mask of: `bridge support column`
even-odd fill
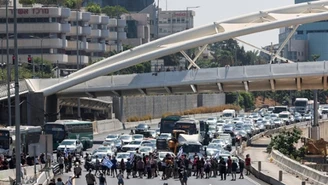
[[[317,90],[314,90],[313,93],[314,100],[313,111],[313,117],[314,117],[311,129],[311,139],[318,140],[320,139],[320,128],[318,122],[318,97]]]
[[[56,95],[50,95],[52,96],[45,97],[45,105],[46,109],[45,122],[54,121],[56,121],[59,114],[59,108],[58,99]]]
[[[44,106],[44,98],[43,93],[29,92],[27,100],[27,119],[28,125],[37,126],[42,126],[44,123],[44,113],[45,115]]]

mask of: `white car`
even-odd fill
[[[66,139],[62,141],[57,148],[57,151],[61,151],[64,152],[66,147],[66,150],[67,152],[75,155],[75,154],[79,154],[82,155],[83,149],[83,145],[80,140],[76,139]]]
[[[142,141],[144,138],[145,137],[141,134],[136,134],[132,135],[132,140],[137,141]]]
[[[120,135],[119,138],[123,143],[123,144],[127,144],[131,142],[133,140],[132,135],[124,134],[122,135]]]
[[[121,161],[123,159],[125,163],[127,162],[130,157],[130,153],[126,152],[120,152],[116,154],[116,159],[118,162],[119,165]]]
[[[115,152],[114,148],[110,146],[102,146],[100,147],[95,150],[96,152],[94,153],[100,152],[104,153],[111,154]]]
[[[207,119],[206,122],[207,124],[212,125],[216,125],[217,121],[217,118],[213,117],[211,117]]]
[[[143,155],[149,155],[149,153],[153,153],[154,149],[153,151],[153,147],[143,146],[141,146],[138,150],[141,155],[145,154]]]
[[[128,151],[132,151],[136,150],[141,146],[142,142],[143,141],[135,141],[137,140],[133,141],[126,145],[122,146],[121,150],[124,152]]]
[[[96,152],[96,153],[92,155],[91,159],[91,163],[95,164],[96,162],[97,157],[99,161],[100,162],[101,162],[103,158],[109,155],[110,156],[112,156],[112,154],[109,154],[105,152]]]
[[[112,141],[117,140],[119,138],[119,134],[109,134],[105,139],[105,141],[109,142]]]

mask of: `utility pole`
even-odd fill
[[[157,11],[156,26],[156,35],[157,33],[156,37],[158,40],[159,36],[159,20],[160,10],[159,5],[160,1],[158,0],[157,3]]]
[[[19,87],[19,80],[18,61],[18,52],[17,33],[17,2],[18,1],[14,0],[14,8],[13,6],[14,12],[14,43],[15,69],[15,132],[16,138],[19,138],[20,138],[20,106]],[[21,185],[21,141],[20,139],[16,139],[15,141],[16,171],[16,185]]]
[[[11,126],[12,124],[11,106],[11,95],[10,90],[11,76],[11,72],[9,58],[9,39],[8,22],[8,6],[9,0],[6,0],[6,41],[7,59],[7,91],[7,95],[8,113],[8,125]]]

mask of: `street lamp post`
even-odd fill
[[[44,66],[43,57],[43,36],[41,39],[41,67],[42,67],[41,72],[41,76],[43,79],[43,64]]]
[[[10,88],[11,76],[11,72],[9,58],[9,39],[8,22],[8,6],[9,0],[4,1],[6,2],[6,41],[7,59],[7,91],[7,95],[8,113],[8,125],[10,126],[12,125],[11,114],[11,97]]]
[[[186,15],[187,13],[186,18],[186,30],[190,29],[189,28],[189,23],[190,25],[189,21],[190,23],[189,18],[189,9],[196,9],[200,7],[201,6],[195,6],[191,7],[187,7],[186,10]]]

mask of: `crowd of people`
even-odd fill
[[[239,172],[239,179],[244,179],[244,169],[246,169],[246,175],[249,175],[249,169],[251,164],[251,160],[249,155],[246,156],[245,160],[236,161],[235,159],[230,157],[226,160],[220,156],[218,160],[214,157],[202,158],[195,153],[193,157],[194,160],[190,160],[184,153],[178,157],[173,157],[168,153],[163,160],[159,161],[156,155],[152,154],[146,155],[135,155],[130,157],[125,163],[123,159],[119,161],[113,156],[108,156],[101,158],[96,158],[96,160],[93,164],[93,167],[88,169],[89,172],[85,176],[88,185],[93,185],[97,178],[99,179],[99,185],[106,184],[106,176],[110,176],[118,179],[118,184],[123,184],[123,179],[138,178],[145,178],[150,179],[158,177],[161,177],[161,179],[166,180],[170,178],[179,179],[182,185],[187,185],[188,178],[192,176],[202,179],[214,178],[219,177],[222,181],[227,180],[227,176],[231,176],[231,181],[236,181],[237,172]],[[80,165],[81,163],[80,156],[66,155],[58,154],[57,159],[61,166],[61,171],[65,168],[67,172],[71,171],[73,164],[75,164],[74,170],[73,170],[76,175],[76,170],[82,171]],[[90,160],[90,156],[87,154],[84,158],[85,166]],[[80,177],[75,175],[66,182],[66,184],[70,185],[70,179]],[[111,165],[109,166],[104,164],[104,160],[109,160]],[[62,185],[58,181],[56,185]]]

